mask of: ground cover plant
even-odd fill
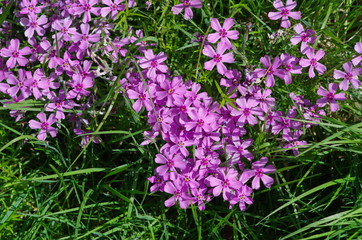
[[[208,0],[157,1],[85,0],[73,1],[14,0],[1,2],[0,65],[1,118],[0,239],[174,239],[178,238],[205,239],[358,239],[362,237],[361,150],[361,81],[362,67],[361,6],[359,1],[279,1],[238,1]]]

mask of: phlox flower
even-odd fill
[[[149,84],[146,88],[143,82],[140,82],[137,87],[138,88],[132,89],[127,90],[128,97],[131,99],[136,99],[136,100],[132,106],[135,111],[139,112],[141,109],[143,105],[145,107],[147,111],[151,111],[153,109],[151,100],[154,95],[155,89],[155,85],[153,84]]]
[[[292,78],[291,74],[301,74],[302,72],[302,67],[298,65],[299,59],[286,53],[282,53],[280,57],[282,64],[281,68],[284,74],[284,80],[287,85],[291,83],[292,82]]]
[[[187,20],[192,19],[193,17],[193,13],[191,9],[191,7],[197,8],[201,8],[202,6],[202,0],[180,0],[183,2],[180,4],[178,4],[172,7],[171,10],[175,15],[179,14],[183,9],[185,10],[184,15],[184,19]]]
[[[316,77],[315,76],[314,68],[315,69],[316,69],[319,74],[324,74],[324,73],[326,70],[326,66],[318,62],[320,59],[324,57],[325,53],[322,49],[318,50],[318,51],[315,55],[315,51],[313,48],[309,48],[306,52],[306,57],[307,55],[308,59],[302,58],[299,63],[302,67],[306,67],[310,66],[308,74],[310,78]]]
[[[156,55],[155,56],[152,49],[149,49],[144,52],[145,57],[141,58],[139,61],[140,68],[147,69],[147,77],[151,79],[156,79],[157,74],[157,70],[163,73],[165,73],[168,71],[168,67],[164,64],[164,62],[167,58],[167,54],[166,56],[163,52],[161,52]]]
[[[210,201],[211,201],[211,197],[209,193],[208,195],[208,188],[205,186],[201,186],[198,188],[192,188],[191,190],[191,194],[194,196],[193,201],[193,202],[197,203],[198,207],[199,210],[202,211],[206,209],[206,203]]]
[[[206,179],[210,186],[213,187],[212,192],[215,197],[219,196],[222,191],[224,200],[229,200],[230,196],[227,194],[229,193],[233,190],[239,189],[240,188],[242,184],[241,183],[237,178],[238,173],[235,169],[231,168],[228,169],[225,168],[217,170],[215,175],[211,175],[208,177]]]
[[[318,88],[317,95],[324,96],[316,101],[318,102],[316,102],[319,107],[323,107],[324,106],[328,103],[330,103],[330,108],[331,112],[335,112],[339,110],[340,108],[336,100],[341,101],[345,100],[346,98],[345,93],[339,93],[335,94],[337,89],[338,89],[338,84],[336,83],[330,83],[328,87],[328,91],[322,87],[321,86]]]
[[[101,15],[100,14],[100,8],[98,7],[92,7],[99,2],[97,1],[99,0],[78,0],[80,4],[77,6],[73,8],[75,16],[76,15],[80,15],[83,13],[84,13],[83,18],[83,23],[87,23],[91,21],[91,13],[92,13],[97,16]]]
[[[235,30],[229,30],[234,24],[234,19],[230,18],[227,18],[224,22],[222,28],[218,20],[219,19],[214,18],[211,21],[211,28],[218,32],[216,33],[212,33],[207,36],[207,40],[211,43],[216,43],[219,39],[230,49],[232,45],[229,39],[236,40],[239,36],[239,32]]]
[[[334,70],[334,78],[337,79],[343,78],[343,81],[340,83],[339,88],[342,90],[348,90],[349,86],[349,84],[350,82],[355,89],[356,89],[360,88],[359,87],[362,83],[358,80],[358,76],[360,73],[362,69],[361,68],[357,68],[353,69],[352,62],[348,62],[343,64],[343,69],[344,67],[345,72],[343,72],[339,70]]]
[[[192,109],[188,112],[189,118],[190,116],[191,120],[185,123],[185,127],[186,131],[188,131],[193,130],[197,136],[198,137],[202,137],[203,130],[205,132],[210,132],[216,129],[217,128],[216,121],[216,117],[214,113],[209,112],[209,109],[208,109],[204,107],[201,107],[197,109]]]
[[[227,156],[230,158],[230,163],[231,165],[238,164],[240,163],[240,159],[243,158],[245,158],[250,161],[254,158],[253,154],[249,152],[246,148],[250,147],[252,145],[253,141],[252,139],[247,139],[243,141],[235,141],[231,144],[226,145],[225,149],[226,149]]]
[[[77,33],[75,27],[70,27],[72,23],[72,20],[68,17],[69,18],[59,19],[55,20],[52,24],[52,28],[58,32],[52,36],[53,39],[57,39],[57,41],[62,41],[60,40],[69,41],[71,40],[71,34]]]
[[[155,158],[155,162],[162,165],[157,167],[156,170],[157,173],[162,176],[166,174],[168,172],[174,172],[178,171],[175,169],[181,169],[179,170],[185,169],[186,165],[184,158],[181,154],[177,153],[176,154],[172,154],[165,152],[162,154],[157,154]]]
[[[253,204],[254,200],[249,196],[251,196],[253,191],[252,188],[251,188],[246,185],[242,185],[236,192],[234,195],[233,193],[234,197],[229,201],[230,203],[230,205],[234,205],[238,203],[239,203],[239,207],[241,211],[245,211],[246,209],[246,204],[250,205]]]
[[[216,65],[218,73],[222,75],[224,75],[227,71],[227,69],[223,62],[229,63],[233,63],[234,62],[234,58],[232,53],[228,53],[224,54],[224,53],[228,48],[227,44],[223,43],[224,42],[219,42],[217,45],[216,53],[215,51],[210,45],[206,45],[203,50],[203,54],[207,56],[212,58],[212,60],[210,60],[204,63],[204,68],[211,71],[215,66]]]
[[[259,105],[262,110],[266,113],[270,111],[271,108],[275,106],[275,98],[269,97],[270,96],[272,92],[271,89],[265,89],[262,93],[262,90],[258,90],[254,95],[256,101],[259,102]]]
[[[243,126],[243,125],[247,123],[251,125],[253,125],[257,124],[258,120],[255,116],[259,116],[260,118],[263,114],[264,116],[262,109],[257,105],[260,103],[253,98],[246,99],[245,97],[241,97],[236,100],[238,110],[237,110],[233,108],[231,111],[231,116],[238,116],[237,125]]]
[[[28,59],[24,57],[24,55],[28,55],[32,52],[30,48],[26,46],[25,48],[19,49],[20,45],[20,41],[17,39],[13,39],[11,40],[10,41],[10,45],[6,48],[2,48],[0,51],[0,56],[5,57],[9,57],[9,58],[6,63],[6,66],[10,69],[15,67],[15,66],[17,62],[20,66],[24,66],[28,63]]]
[[[167,199],[164,203],[166,207],[170,207],[174,205],[178,202],[181,208],[186,209],[191,203],[192,197],[187,193],[188,191],[187,185],[182,182],[178,179],[176,179],[172,181],[167,181],[164,187],[164,191],[168,193],[173,195],[171,198]]]
[[[53,98],[51,103],[47,104],[45,110],[48,111],[55,111],[55,116],[57,120],[65,119],[64,109],[72,109],[75,105],[75,103],[71,100],[66,100],[66,94],[61,90],[58,97],[55,97]]]
[[[180,76],[172,78],[172,81],[164,80],[159,82],[160,89],[158,89],[155,93],[156,96],[158,100],[161,100],[166,99],[166,106],[171,107],[172,105],[173,107],[176,102],[178,103],[182,102],[186,90],[183,84],[182,79]]]
[[[273,173],[276,171],[275,167],[272,165],[264,166],[268,163],[268,158],[264,157],[263,157],[258,161],[254,162],[252,165],[252,169],[246,170],[242,173],[240,177],[240,181],[244,184],[250,179],[253,178],[252,184],[252,188],[256,190],[260,189],[260,180],[263,180],[262,181],[265,186],[265,187],[270,188],[271,186],[274,182],[273,178],[265,174]]]
[[[47,135],[47,133],[51,135],[51,137],[55,137],[57,135],[58,131],[58,130],[50,125],[54,124],[57,121],[54,114],[50,114],[48,119],[46,118],[46,114],[42,112],[37,114],[37,119],[38,117],[39,121],[34,120],[30,120],[29,123],[29,127],[32,129],[40,129],[40,131],[37,136],[38,139],[43,141],[46,139]]]
[[[298,35],[293,36],[290,40],[293,46],[301,42],[301,45],[300,52],[304,54],[308,48],[308,43],[311,44],[313,44],[317,38],[317,36],[315,36],[316,32],[315,31],[310,29],[304,30],[303,25],[299,23],[294,28],[294,29],[297,34]]]
[[[14,99],[20,90],[22,100],[23,99],[28,98],[31,94],[29,87],[32,83],[32,80],[28,79],[27,80],[27,75],[25,70],[21,69],[19,69],[18,74],[18,78],[17,78],[12,74],[9,75],[7,79],[7,83],[11,86],[5,91],[12,97],[13,97]]]
[[[101,8],[100,12],[102,17],[106,17],[110,12],[111,14],[111,18],[114,19],[117,15],[119,11],[124,11],[126,8],[125,4],[119,4],[125,0],[114,0],[114,2],[113,2],[110,0],[102,0],[102,3],[108,6],[109,7],[105,7]]]
[[[70,85],[73,89],[68,92],[66,97],[67,99],[71,99],[75,98],[79,101],[82,96],[88,96],[91,92],[85,89],[93,87],[94,83],[91,77],[89,77],[81,78],[83,77],[79,74],[74,74],[72,77],[72,81],[70,84]]]
[[[43,36],[45,33],[45,31],[42,25],[45,25],[48,21],[47,17],[45,15],[41,15],[38,19],[36,15],[28,15],[28,18],[22,18],[20,21],[23,26],[27,27],[27,28],[24,33],[26,37],[30,38],[34,36],[34,32],[36,32],[39,36]]]
[[[290,17],[298,21],[301,17],[301,13],[300,11],[294,12],[290,11],[292,10],[296,7],[297,3],[292,0],[288,0],[286,1],[286,5],[284,8],[284,4],[281,0],[277,0],[273,2],[273,6],[280,12],[270,12],[268,13],[268,17],[272,20],[276,20],[282,18],[281,27],[285,28],[289,28],[291,25],[289,18]]]
[[[275,80],[274,76],[276,76],[282,79],[284,79],[285,75],[284,71],[278,68],[281,66],[282,62],[279,57],[275,57],[273,61],[273,63],[271,63],[269,56],[265,55],[264,57],[260,58],[260,62],[264,65],[265,68],[261,69],[259,68],[254,70],[254,72],[257,78],[260,78],[266,76],[266,81],[265,83],[266,87],[273,87],[275,84]]]
[[[298,140],[302,134],[302,132],[301,130],[297,130],[293,132],[288,129],[288,131],[283,132],[283,139],[284,139],[289,142],[288,144],[283,147],[284,148],[292,148],[293,153],[296,157],[299,153],[299,147],[297,146],[302,146],[307,145],[307,142],[305,141],[300,141]]]
[[[72,38],[72,40],[76,42],[80,42],[79,48],[82,50],[83,50],[87,49],[90,43],[90,42],[95,43],[99,41],[100,39],[100,34],[89,34],[90,27],[89,24],[85,23],[84,23],[80,25],[81,33],[81,34],[77,32],[73,33]]]
[[[42,8],[42,6],[36,6],[38,2],[36,1],[38,0],[22,0],[21,3],[22,10],[21,8],[20,13],[22,14],[35,15],[40,13]]]

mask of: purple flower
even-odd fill
[[[154,97],[155,88],[154,84],[149,84],[147,90],[143,82],[140,82],[135,90],[129,89],[127,92],[129,98],[132,99],[137,99],[132,106],[135,111],[139,112],[141,109],[143,105],[145,107],[147,111],[151,111],[153,109],[152,106],[151,98]]]
[[[168,193],[173,194],[173,196],[165,201],[165,203],[164,203],[166,207],[170,207],[174,205],[178,202],[181,208],[185,209],[190,205],[192,198],[187,192],[188,190],[187,185],[183,183],[178,179],[174,179],[176,180],[166,182],[165,186],[164,187],[164,191]]]
[[[265,174],[272,173],[274,173],[276,170],[274,166],[273,165],[269,165],[265,167],[268,161],[268,158],[264,157],[263,157],[258,161],[254,162],[252,165],[252,169],[250,170],[246,170],[241,174],[240,181],[244,184],[251,178],[255,177],[254,178],[252,182],[252,188],[256,190],[260,188],[260,180],[263,180],[262,181],[265,186],[265,187],[270,188],[271,186],[274,182],[273,178]]]
[[[74,34],[73,32],[72,40],[76,42],[80,42],[79,48],[82,50],[84,50],[88,48],[89,42],[97,43],[100,39],[100,34],[89,34],[90,27],[89,24],[85,23],[84,23],[80,26],[82,34],[75,32]]]
[[[246,185],[242,185],[240,189],[238,189],[234,195],[235,195],[230,201],[230,205],[234,205],[238,203],[239,203],[239,207],[241,211],[245,211],[246,209],[246,204],[250,205],[253,204],[254,200],[250,197],[252,193],[252,188],[251,188]]]
[[[45,25],[48,21],[47,17],[44,15],[42,15],[38,18],[38,20],[36,15],[28,15],[28,18],[22,18],[20,21],[22,25],[27,27],[26,31],[24,33],[26,37],[30,38],[34,36],[34,32],[36,31],[39,36],[43,36],[45,33],[45,31],[41,25]]]
[[[216,43],[221,37],[221,42],[222,42],[228,46],[228,48],[231,48],[231,43],[229,39],[233,39],[234,40],[238,39],[239,35],[239,32],[235,30],[229,30],[234,24],[234,19],[230,18],[227,18],[224,22],[223,26],[221,27],[219,22],[218,19],[214,18],[211,21],[211,28],[218,32],[207,35],[207,40],[211,43]]]
[[[144,52],[145,57],[139,60],[139,64],[141,68],[146,69],[148,69],[147,73],[147,77],[153,80],[155,80],[157,75],[156,72],[157,70],[163,73],[165,73],[168,71],[168,67],[163,63],[167,58],[167,54],[166,56],[163,52],[161,52],[156,55],[155,56],[152,49],[149,49]]]
[[[216,53],[214,50],[210,45],[206,45],[203,50],[203,54],[207,56],[212,58],[212,60],[210,60],[204,63],[204,68],[211,71],[214,67],[216,65],[218,73],[222,75],[224,75],[227,71],[227,69],[223,62],[229,63],[233,63],[234,62],[234,58],[232,54],[233,53],[228,53],[224,54],[224,53],[228,48],[227,44],[220,42],[217,46]]]
[[[185,10],[184,17],[185,20],[188,20],[193,18],[193,13],[191,9],[191,7],[197,8],[201,8],[202,6],[202,0],[180,0],[183,2],[180,4],[178,4],[172,7],[171,12],[172,10],[173,14],[179,14],[183,9]]]
[[[55,137],[57,135],[58,131],[53,127],[51,125],[56,122],[56,118],[55,118],[54,114],[50,114],[48,119],[46,118],[46,114],[42,112],[37,114],[37,118],[38,118],[40,122],[34,120],[30,120],[29,123],[29,127],[32,129],[40,129],[40,131],[38,135],[37,136],[38,139],[44,141],[46,138],[48,133],[53,137]]]
[[[242,126],[247,123],[251,125],[253,125],[257,124],[258,120],[257,119],[254,115],[259,116],[259,117],[263,115],[263,112],[261,108],[256,105],[260,104],[253,98],[249,98],[248,101],[245,97],[241,97],[236,100],[237,105],[239,109],[237,110],[233,108],[231,111],[231,115],[234,116],[239,116],[238,121],[238,125]]]
[[[341,101],[345,100],[346,98],[345,93],[339,93],[335,94],[335,93],[338,88],[338,84],[336,83],[330,83],[328,89],[330,91],[325,90],[323,87],[319,87],[317,93],[319,95],[324,97],[319,99],[316,102],[319,107],[323,107],[324,106],[328,103],[330,103],[330,108],[331,112],[335,112],[339,110],[340,108],[336,100]]]
[[[19,50],[20,42],[18,39],[13,39],[11,40],[10,41],[10,45],[6,48],[2,48],[0,51],[0,56],[5,57],[9,57],[9,58],[6,63],[6,66],[11,69],[15,67],[16,63],[17,62],[20,66],[24,66],[28,63],[28,59],[22,56],[24,55],[28,55],[32,52],[30,48],[28,47],[23,47],[25,48]]]
[[[18,78],[17,78],[12,74],[9,75],[7,79],[7,83],[14,86],[8,88],[6,92],[12,97],[16,97],[17,94],[20,90],[21,94],[21,98],[24,99],[30,96],[31,94],[29,87],[32,83],[32,80],[28,80],[26,75],[26,71],[22,69],[19,69],[18,74]]]
[[[282,65],[281,67],[284,73],[284,80],[287,85],[291,83],[292,81],[291,73],[296,74],[301,74],[302,72],[302,67],[298,65],[298,58],[297,58],[286,53],[283,53],[280,58],[282,61]]]
[[[66,96],[64,93],[64,91],[60,91],[59,96],[60,97],[55,97],[52,99],[52,103],[47,104],[45,110],[48,111],[54,111],[54,109],[56,114],[55,116],[57,120],[65,119],[64,110],[67,109],[71,109],[73,108],[75,104],[74,102],[70,100],[66,100]]]
[[[308,29],[308,30],[305,31],[302,25],[302,24],[298,23],[294,28],[294,29],[297,33],[297,35],[293,36],[290,40],[293,46],[299,43],[299,42],[303,42],[301,44],[300,52],[304,54],[308,48],[308,43],[313,44],[317,38],[318,37],[314,35],[317,33],[313,30]]]
[[[238,141],[233,142],[233,144],[227,144],[225,148],[229,159],[230,157],[230,163],[231,165],[238,164],[240,163],[240,159],[245,157],[246,159],[250,161],[254,158],[253,154],[246,150],[253,142],[253,140],[251,139],[247,139],[243,141],[242,142]]]
[[[291,10],[295,8],[297,4],[297,3],[292,0],[287,0],[285,8],[283,3],[281,0],[277,0],[273,2],[273,6],[280,12],[270,12],[268,13],[268,17],[272,20],[276,20],[282,18],[281,27],[285,28],[289,28],[291,25],[289,18],[290,17],[298,21],[301,17],[301,13],[300,11],[296,12],[291,12]]]
[[[72,80],[71,84],[70,84],[73,89],[68,92],[66,97],[67,99],[71,99],[75,98],[79,101],[82,96],[88,96],[90,93],[91,92],[85,89],[92,87],[94,84],[94,83],[91,77],[86,77],[84,78],[83,79],[81,74],[75,74],[72,76]]]
[[[166,99],[166,106],[170,107],[175,105],[173,104],[178,103],[179,103],[183,100],[186,90],[183,84],[182,79],[181,77],[174,77],[172,81],[160,81],[159,85],[161,89],[157,90],[155,94],[158,100],[161,100]]]
[[[319,51],[315,54],[314,55],[315,50],[313,48],[309,48],[306,52],[308,59],[302,58],[299,63],[302,67],[306,67],[310,66],[308,74],[310,78],[316,77],[315,76],[314,69],[316,69],[319,74],[323,74],[326,70],[326,66],[318,62],[320,59],[324,57],[325,53],[322,49],[318,50]]]
[[[274,107],[275,103],[275,99],[271,97],[268,96],[270,96],[272,92],[271,89],[265,89],[262,93],[262,90],[258,90],[254,95],[256,101],[259,102],[259,105],[262,110],[266,113],[269,112],[272,107]]]
[[[343,72],[339,70],[334,70],[334,78],[337,79],[343,78],[343,81],[340,83],[339,88],[342,90],[348,90],[349,86],[349,84],[350,82],[355,89],[356,89],[360,88],[359,87],[362,83],[358,80],[358,76],[360,73],[362,69],[361,68],[357,68],[353,69],[352,62],[348,62],[343,64],[343,69],[344,67],[345,72]]]
[[[80,15],[83,13],[84,13],[83,18],[83,23],[87,23],[91,21],[91,17],[90,13],[92,13],[97,16],[100,15],[100,8],[98,7],[94,7],[92,6],[98,3],[98,0],[79,0],[80,6],[74,7],[74,14],[76,15]]]
[[[53,29],[59,31],[51,38],[56,39],[59,41],[63,40],[65,41],[69,41],[71,40],[71,36],[68,34],[73,34],[77,33],[75,27],[70,27],[72,23],[72,21],[70,18],[67,18],[63,19],[59,19],[55,21],[52,23],[52,27]]]
[[[289,142],[288,144],[283,147],[284,148],[292,148],[293,153],[296,157],[299,153],[298,146],[302,146],[307,145],[307,142],[305,141],[298,141],[299,137],[302,135],[302,131],[301,130],[297,130],[294,132],[293,132],[288,129],[287,131],[283,132],[283,139],[284,139]]]
[[[222,191],[224,200],[229,200],[229,197],[227,193],[229,193],[233,190],[239,189],[242,186],[241,182],[237,180],[237,178],[238,172],[232,168],[228,169],[223,168],[217,171],[215,175],[210,175],[210,176],[206,178],[209,183],[210,186],[213,187],[212,192],[215,197],[219,196]]]
[[[266,87],[272,87],[275,85],[275,81],[274,76],[276,76],[282,79],[284,79],[285,75],[284,71],[278,68],[281,66],[282,62],[279,57],[275,57],[273,61],[273,63],[271,63],[269,56],[265,55],[264,57],[260,58],[260,62],[264,65],[265,69],[255,69],[254,74],[255,72],[256,77],[259,78],[266,76],[266,84],[265,82]]]
[[[119,4],[125,0],[114,0],[114,2],[113,2],[110,0],[102,0],[102,3],[108,6],[109,7],[105,7],[101,8],[100,12],[102,17],[106,17],[110,12],[111,14],[111,18],[114,19],[117,15],[119,11],[124,11],[126,8],[127,7],[123,4]]]
[[[26,15],[24,14],[34,15],[38,14],[41,12],[41,8],[43,8],[39,6],[35,6],[37,5],[37,0],[30,0],[32,1],[26,0],[22,0],[21,2],[21,6],[22,8],[20,12],[20,13]]]
[[[176,172],[176,169],[181,169],[179,170],[185,169],[186,165],[184,158],[181,154],[178,153],[174,154],[170,154],[165,152],[162,154],[157,154],[155,160],[155,162],[159,164],[164,164],[156,168],[156,172],[160,175],[162,176],[171,171],[172,172]]]

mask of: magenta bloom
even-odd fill
[[[308,48],[308,43],[313,44],[317,38],[318,37],[314,35],[317,33],[313,30],[308,29],[308,30],[305,31],[302,25],[302,24],[298,23],[294,28],[294,29],[297,33],[297,35],[293,36],[290,40],[293,46],[294,45],[295,45],[302,41],[300,50],[301,52],[301,53],[305,54],[305,53]]]
[[[337,79],[343,78],[343,81],[340,83],[339,88],[342,90],[348,90],[349,86],[349,83],[351,83],[354,88],[357,90],[362,83],[358,80],[358,75],[360,74],[361,68],[357,68],[353,69],[352,62],[348,62],[343,64],[343,69],[344,67],[345,72],[343,72],[339,70],[334,70],[334,78]]]
[[[302,146],[307,145],[307,142],[305,141],[299,141],[299,137],[301,136],[303,132],[301,130],[297,130],[294,132],[290,131],[290,129],[286,130],[288,131],[283,132],[283,139],[284,139],[289,142],[288,144],[283,147],[284,148],[292,148],[293,153],[296,157],[299,153],[299,147],[297,146]]]
[[[53,22],[51,27],[59,32],[52,36],[55,40],[55,37],[58,41],[62,40],[66,41],[70,41],[71,40],[71,36],[68,34],[72,34],[77,33],[76,30],[76,28],[72,27],[70,27],[72,23],[72,21],[70,18],[67,18],[63,19],[59,19]]]
[[[266,87],[272,87],[275,85],[275,81],[274,76],[276,76],[282,79],[286,78],[285,77],[285,74],[283,70],[278,68],[281,66],[282,62],[279,57],[275,57],[273,61],[273,63],[271,63],[270,57],[266,55],[260,59],[260,62],[264,65],[265,69],[255,69],[254,73],[256,74],[257,78],[260,78],[266,76],[266,84],[265,82]]]
[[[203,50],[203,54],[207,56],[212,58],[212,60],[210,60],[204,63],[204,68],[211,71],[214,67],[216,65],[218,73],[222,75],[224,75],[227,71],[227,69],[223,62],[229,63],[233,63],[234,62],[234,58],[232,53],[228,53],[224,54],[224,53],[228,48],[227,44],[220,42],[217,46],[216,53],[214,50],[210,45],[206,45]]]
[[[238,172],[235,169],[232,168],[228,169],[222,169],[217,172],[217,178],[212,175],[206,178],[209,182],[210,186],[214,188],[213,189],[212,192],[214,196],[219,196],[222,191],[224,200],[228,200],[229,198],[228,193],[234,189],[235,190],[240,188],[242,184],[237,179]]]
[[[246,209],[246,204],[250,205],[255,201],[250,197],[252,193],[252,188],[251,188],[246,185],[242,185],[240,189],[237,191],[236,192],[235,197],[230,200],[230,205],[234,205],[238,203],[239,203],[239,207],[241,211],[245,211]]]
[[[291,73],[296,74],[301,74],[302,72],[302,67],[298,65],[299,59],[286,53],[282,53],[280,58],[282,62],[282,66],[281,67],[283,71],[284,75],[284,80],[287,85],[291,83],[292,82],[292,78]]]
[[[301,17],[301,13],[300,11],[296,12],[291,12],[291,10],[295,8],[297,4],[297,3],[292,0],[287,0],[285,8],[283,3],[281,0],[277,0],[273,2],[273,6],[280,12],[270,12],[268,13],[268,17],[272,20],[276,20],[282,18],[281,27],[285,28],[289,28],[291,25],[289,18],[290,17],[298,21]]]
[[[243,126],[246,123],[253,125],[257,124],[258,121],[257,118],[253,115],[260,116],[264,115],[262,109],[257,105],[260,103],[253,98],[249,98],[248,101],[245,97],[241,97],[236,100],[237,106],[240,110],[237,110],[233,108],[231,111],[231,115],[234,116],[239,116],[238,122],[238,126],[239,125]]]
[[[26,37],[30,38],[34,36],[34,32],[36,31],[36,32],[39,36],[43,36],[45,34],[45,30],[43,29],[42,25],[45,25],[48,21],[47,17],[44,15],[42,15],[38,18],[38,20],[36,15],[28,15],[28,18],[22,18],[20,21],[22,25],[27,27],[27,28],[24,34],[25,34]]]
[[[310,66],[308,75],[311,78],[315,77],[314,69],[316,69],[319,74],[323,74],[326,70],[326,66],[318,62],[320,59],[324,57],[325,53],[322,49],[318,50],[318,51],[315,55],[314,52],[315,51],[313,48],[309,48],[306,52],[308,59],[303,58],[300,60],[300,64],[302,67],[306,67]]]
[[[135,111],[139,112],[141,109],[143,105],[145,107],[147,111],[152,111],[152,103],[150,98],[154,97],[155,88],[154,84],[149,84],[147,90],[143,82],[140,82],[135,90],[129,89],[127,92],[129,98],[132,99],[136,99],[136,100],[132,106]]]
[[[98,0],[79,0],[80,6],[74,7],[74,14],[76,15],[80,15],[83,13],[84,13],[83,18],[83,23],[87,23],[91,21],[91,13],[92,13],[97,16],[100,15],[100,8],[98,7],[94,7],[92,6],[98,3]]]
[[[119,4],[125,0],[114,0],[114,2],[113,2],[110,0],[102,0],[102,3],[108,6],[109,7],[105,7],[101,8],[100,12],[102,17],[106,17],[110,12],[111,14],[111,18],[114,19],[117,15],[119,11],[124,11],[126,8],[125,4]]]
[[[207,39],[210,43],[214,43],[218,41],[221,37],[221,42],[225,43],[228,47],[229,48],[231,48],[231,43],[229,39],[236,40],[239,36],[239,32],[235,30],[229,30],[234,24],[234,19],[230,18],[227,18],[224,22],[223,26],[221,27],[219,22],[218,19],[214,18],[211,21],[211,28],[218,32],[216,33],[208,34]]]
[[[322,98],[317,100],[317,102],[316,102],[319,107],[323,107],[324,106],[328,103],[330,103],[330,108],[331,112],[335,112],[339,110],[340,108],[336,100],[341,101],[345,100],[346,98],[345,93],[341,93],[335,94],[335,93],[338,88],[338,84],[336,83],[330,83],[328,89],[330,91],[325,90],[323,87],[319,87],[317,93],[319,95],[324,97]]]
[[[32,51],[29,47],[23,47],[25,48],[19,50],[20,42],[18,39],[12,39],[8,48],[2,48],[0,51],[0,56],[5,57],[9,57],[9,58],[6,63],[6,66],[10,69],[15,67],[16,63],[17,63],[21,66],[25,66],[28,62],[28,58],[23,57],[23,55],[29,55],[33,52]]]
[[[68,92],[66,97],[67,99],[71,99],[75,98],[79,101],[82,96],[88,96],[90,93],[91,92],[85,89],[93,87],[94,83],[91,77],[89,77],[81,78],[83,77],[79,74],[74,74],[72,77],[72,81],[71,86],[73,89]]]
[[[185,209],[190,205],[192,198],[187,192],[188,192],[188,190],[187,185],[182,182],[178,179],[174,179],[176,180],[166,182],[165,186],[164,187],[164,191],[170,194],[173,194],[173,196],[165,201],[164,203],[166,207],[170,207],[174,205],[177,201],[178,202],[181,208]]]
[[[156,55],[155,56],[152,49],[149,49],[144,52],[145,57],[139,60],[139,64],[141,68],[146,69],[148,69],[147,73],[147,77],[151,79],[156,79],[157,74],[156,73],[157,70],[163,73],[165,73],[168,71],[168,67],[163,63],[167,58],[167,54],[166,56],[163,52],[161,52]]]
[[[97,42],[100,40],[100,34],[89,34],[90,27],[89,24],[85,23],[84,23],[80,26],[82,34],[78,33],[77,32],[73,33],[72,40],[76,42],[80,42],[79,48],[83,50],[87,49],[90,42],[96,43]]]
[[[34,15],[39,14],[41,12],[41,8],[43,8],[39,6],[35,6],[37,5],[37,0],[22,0],[21,2],[21,6],[22,8],[20,12],[20,13],[26,15],[24,14]]]
[[[58,131],[53,127],[51,125],[56,122],[56,119],[54,114],[50,114],[49,118],[47,120],[46,118],[46,114],[42,112],[37,114],[37,118],[41,121],[39,122],[34,120],[30,120],[29,123],[29,127],[32,129],[40,129],[40,131],[38,135],[37,136],[38,139],[44,141],[46,138],[48,133],[53,137],[55,137],[57,135]]]
[[[263,180],[262,181],[265,186],[265,187],[270,188],[271,186],[274,182],[273,178],[265,174],[272,173],[274,173],[276,170],[274,166],[273,165],[269,165],[265,167],[268,161],[268,158],[264,157],[263,157],[258,161],[254,162],[252,165],[252,169],[250,170],[245,170],[242,174],[240,178],[240,181],[244,184],[251,178],[255,177],[254,178],[252,182],[252,188],[256,190],[260,188],[260,180]]]
[[[202,0],[181,0],[182,2],[183,3],[173,6],[171,10],[173,13],[174,14],[179,14],[183,9],[185,10],[184,17],[185,20],[188,20],[193,18],[193,13],[191,9],[191,7],[197,8],[201,8],[202,6]]]

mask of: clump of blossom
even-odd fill
[[[221,42],[217,44],[216,52],[210,45],[206,45],[203,50],[203,54],[211,58],[213,58],[212,59],[204,63],[204,67],[205,69],[210,71],[216,66],[217,70],[219,74],[224,75],[227,71],[227,69],[224,63],[232,63],[235,61],[232,53],[231,52],[224,54],[227,49],[228,49],[228,45],[222,42]]]
[[[37,117],[39,121],[34,120],[30,120],[29,123],[29,127],[32,129],[40,129],[40,131],[37,136],[38,139],[44,141],[46,138],[48,133],[51,137],[55,137],[57,135],[58,131],[58,130],[50,125],[54,124],[57,120],[54,114],[50,114],[48,120],[45,113],[42,112],[37,114]]]
[[[298,21],[301,17],[301,13],[300,11],[294,12],[290,10],[292,10],[296,7],[297,3],[292,0],[287,0],[285,7],[281,0],[277,0],[273,2],[273,6],[280,12],[270,12],[268,13],[268,17],[272,20],[277,20],[281,18],[282,19],[281,23],[281,27],[285,28],[289,28],[291,25],[289,18],[290,17]]]
[[[316,54],[315,55],[315,51],[313,48],[309,48],[306,52],[306,57],[307,55],[308,59],[302,58],[299,63],[303,68],[308,67],[309,67],[308,77],[312,78],[316,77],[315,76],[314,68],[319,74],[324,74],[324,73],[326,70],[326,66],[318,62],[320,59],[324,57],[325,53],[322,49],[318,50]]]
[[[201,8],[202,6],[202,0],[180,0],[183,2],[172,7],[171,11],[176,15],[179,14],[183,9],[184,11],[184,19],[187,20],[192,19],[193,17],[193,12],[191,8],[192,7],[197,8]]]
[[[319,107],[323,107],[324,106],[328,103],[330,104],[330,108],[331,112],[335,112],[339,110],[341,108],[340,107],[336,101],[342,101],[346,99],[345,93],[336,93],[336,92],[338,88],[338,84],[336,83],[330,83],[327,90],[322,87],[319,87],[317,93],[319,95],[323,97],[317,100],[317,104]]]
[[[358,75],[361,73],[362,69],[360,68],[354,68],[353,70],[352,62],[348,62],[343,64],[343,70],[344,68],[345,72],[343,72],[339,70],[334,70],[334,78],[337,79],[343,79],[339,86],[340,89],[345,91],[348,90],[349,86],[349,83],[351,83],[354,88],[357,90],[362,83],[358,80]]]
[[[309,47],[308,44],[313,44],[317,38],[316,33],[315,31],[310,29],[304,30],[303,25],[300,23],[294,27],[294,29],[297,34],[298,35],[294,35],[290,40],[292,44],[292,45],[296,45],[301,42],[300,52],[303,54],[305,54]]]
[[[219,40],[221,40],[221,43],[225,43],[228,48],[231,48],[232,45],[229,39],[236,40],[239,38],[239,32],[236,30],[229,30],[234,24],[234,19],[231,18],[227,18],[224,22],[222,28],[221,26],[218,19],[214,18],[211,21],[211,28],[218,32],[212,33],[207,36],[207,40],[211,43],[215,43]]]

